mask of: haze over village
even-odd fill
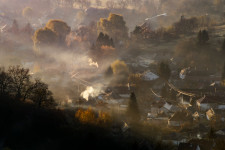
[[[86,0],[0,0],[0,150],[57,150],[84,149],[151,150],[225,150],[225,0]]]

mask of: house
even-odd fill
[[[159,78],[160,77],[150,71],[146,71],[143,75],[142,77],[144,79],[142,80],[149,81],[155,80]]]
[[[162,135],[162,142],[167,144],[171,143],[178,146],[181,142],[182,143],[187,142],[187,139],[183,137],[180,133],[174,132],[168,134]]]
[[[195,144],[199,145],[200,150],[213,150],[213,149],[215,145],[214,141],[210,140],[202,139],[193,139],[188,142],[189,143],[195,145],[193,144],[197,145]]]
[[[216,109],[225,110],[225,97],[213,96],[205,96],[196,101],[196,104],[201,111],[205,111],[211,108]]]
[[[179,112],[179,111],[175,113],[174,113],[170,119],[168,121],[168,126],[174,127],[178,127],[182,126],[186,124],[192,123],[192,119],[193,121],[192,117],[188,112],[184,111]]]
[[[166,102],[163,106],[163,107],[160,108],[160,112],[162,113],[163,112],[167,114],[170,113],[174,113],[178,111],[181,111],[181,108],[178,107],[170,104]]]
[[[180,143],[178,147],[178,150],[201,150],[199,145],[198,144],[186,143]]]
[[[217,132],[215,132],[216,135],[225,136],[225,129],[220,129],[222,130],[218,130]]]
[[[165,103],[164,101],[155,101],[157,102],[153,102],[151,106],[151,114],[156,116],[157,115],[160,113],[160,108],[162,108]]]

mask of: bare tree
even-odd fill
[[[80,9],[84,10],[89,8],[91,5],[91,1],[89,0],[75,0],[75,4],[77,4],[80,8]]]
[[[99,7],[103,6],[102,5],[102,1],[100,0],[95,0],[96,5]]]
[[[38,108],[45,107],[51,107],[55,105],[55,102],[54,101],[52,92],[48,89],[48,85],[44,83],[39,80],[36,80],[34,87],[35,85],[35,87],[32,93],[31,98],[37,106]]]
[[[30,83],[29,84],[30,80],[29,69],[25,69],[20,67],[21,66],[12,66],[10,67],[9,68],[8,73],[11,78],[10,85],[10,90],[13,92],[15,92],[15,95],[17,99],[21,99],[22,97],[23,89],[25,89]]]
[[[67,7],[73,7],[73,5],[75,2],[75,0],[61,0],[62,6]]]
[[[117,3],[118,7],[122,9],[126,9],[127,8],[129,3],[128,0],[119,0]]]
[[[4,96],[8,93],[11,80],[11,77],[6,73],[4,68],[0,68],[0,95],[3,96]]]
[[[110,0],[106,2],[106,7],[109,9],[114,9],[116,5],[116,3],[112,0]]]

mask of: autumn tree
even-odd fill
[[[102,32],[108,35],[113,38],[114,42],[120,42],[126,40],[128,37],[128,29],[126,25],[126,23],[123,18],[123,16],[117,14],[113,14],[111,13],[108,18],[100,18],[100,20],[97,25],[98,31],[98,33]]]
[[[33,14],[34,14],[33,9],[29,7],[27,7],[23,9],[22,13],[23,17],[24,17],[28,19],[32,18]]]
[[[136,96],[134,92],[132,92],[130,96],[130,97],[127,110],[127,115],[131,121],[139,121],[140,119],[140,112],[139,110],[137,101]]]
[[[43,28],[45,29],[39,29],[35,31],[33,38],[33,42],[35,47],[43,46],[48,45],[54,44],[58,42],[58,37],[57,33],[47,28]]]
[[[158,67],[158,74],[160,78],[165,80],[168,81],[171,75],[171,71],[169,65],[167,63],[163,62],[161,62]]]
[[[117,82],[122,83],[127,83],[129,72],[129,70],[127,66],[124,61],[123,61],[118,60],[114,61],[111,65],[113,72],[114,77]]]
[[[64,21],[60,20],[49,20],[45,27],[51,30],[57,34],[58,38],[60,43],[65,43],[66,37],[69,33],[70,33],[71,29]]]
[[[126,74],[127,75],[129,71],[128,72],[128,68],[124,61],[117,60],[115,61],[111,64],[111,65],[113,72],[114,75]]]

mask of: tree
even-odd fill
[[[61,5],[65,7],[69,7],[73,8],[73,3],[74,5],[75,0],[61,0]]]
[[[126,84],[128,80],[129,70],[127,66],[124,61],[117,60],[115,61],[111,64],[111,65],[113,72],[114,78],[114,82],[117,83],[121,83]]]
[[[224,86],[225,84],[225,62],[223,67],[222,74],[222,79],[221,79]]]
[[[142,0],[130,0],[129,3],[136,9],[142,4]]]
[[[127,40],[128,36],[128,29],[126,25],[126,23],[123,18],[123,16],[117,14],[113,14],[111,13],[108,18],[100,18],[100,20],[97,25],[98,31],[98,33],[103,32],[103,33],[108,35],[113,38],[114,42],[119,43],[121,43],[121,41]]]
[[[120,0],[117,2],[117,6],[118,5],[120,9],[126,9],[128,6],[128,0]]]
[[[130,96],[130,98],[127,110],[127,116],[133,121],[139,121],[140,119],[140,114],[137,102],[136,97],[134,92],[132,92]]]
[[[39,29],[35,31],[33,38],[33,42],[35,47],[44,46],[57,43],[58,41],[58,35],[56,34],[57,33],[47,28],[43,28],[45,29]]]
[[[23,17],[28,18],[26,19],[30,19],[33,15],[33,9],[29,7],[27,7],[23,9],[22,13]]]
[[[113,75],[113,71],[111,66],[109,66],[106,71],[105,74],[105,78],[107,79],[112,77]]]
[[[101,48],[101,46],[109,46],[114,47],[114,43],[112,38],[111,38],[106,34],[102,34],[104,33],[100,32],[98,37],[96,41],[96,44],[97,48]]]
[[[89,0],[75,0],[75,2],[80,8],[80,9],[84,10],[89,8],[91,5],[91,1]]]
[[[223,53],[225,54],[225,38],[222,44],[222,47],[221,48]]]
[[[114,75],[120,75],[125,74],[123,75],[128,75],[128,73],[129,71],[127,66],[124,61],[117,60],[115,61],[111,64],[111,65],[113,72]]]
[[[159,77],[167,81],[168,81],[171,75],[171,71],[169,65],[167,63],[161,62],[158,67],[158,73]]]
[[[14,19],[13,22],[12,27],[9,29],[12,33],[17,34],[19,33],[19,26],[17,20]]]
[[[209,140],[210,139],[214,139],[215,137],[215,132],[213,128],[214,127],[211,127],[209,132],[208,135]]]
[[[15,93],[14,96],[15,94],[16,99],[20,99],[22,98],[24,93],[24,88],[25,90],[28,85],[29,87],[30,81],[29,69],[25,69],[20,67],[21,66],[11,66],[10,68],[9,66],[8,73],[11,78],[10,85],[10,92]]]
[[[169,90],[168,85],[167,87],[166,85],[162,87],[161,92],[161,96],[164,98],[168,98],[169,96]]]
[[[111,10],[115,8],[116,4],[113,0],[110,0],[106,2],[106,7]]]
[[[207,31],[205,30],[202,31],[200,30],[197,37],[198,39],[198,43],[200,44],[204,44],[209,40],[209,36]]]
[[[102,1],[100,0],[95,0],[96,5],[99,7],[103,6],[102,5]]]
[[[7,73],[4,68],[0,68],[0,96],[4,96],[8,95],[9,90],[10,86],[11,78]]]
[[[142,40],[143,39],[143,35],[142,34],[143,30],[142,27],[138,26],[137,25],[132,33],[131,31],[131,35],[132,39],[137,40]]]
[[[60,20],[49,20],[45,27],[51,30],[57,34],[59,39],[59,42],[64,43],[65,43],[66,37],[69,33],[70,33],[71,29],[64,21]]]
[[[45,107],[51,107],[55,106],[55,104],[52,92],[48,89],[48,85],[38,80],[36,80],[35,87],[32,93],[31,98],[37,106],[38,108]]]
[[[21,29],[21,33],[25,33],[24,34],[29,36],[30,37],[34,32],[33,28],[31,27],[30,23],[27,23],[25,27]]]
[[[7,72],[3,69],[5,68],[0,68],[0,97],[9,96],[18,100],[20,100],[24,101],[28,99],[32,100],[39,108],[42,107],[50,107],[55,106],[55,103],[53,98],[52,93],[48,88],[48,85],[42,82],[38,79],[36,79],[33,83],[30,79],[31,77],[29,73],[29,69],[25,69],[20,67],[21,66],[10,66]]]

